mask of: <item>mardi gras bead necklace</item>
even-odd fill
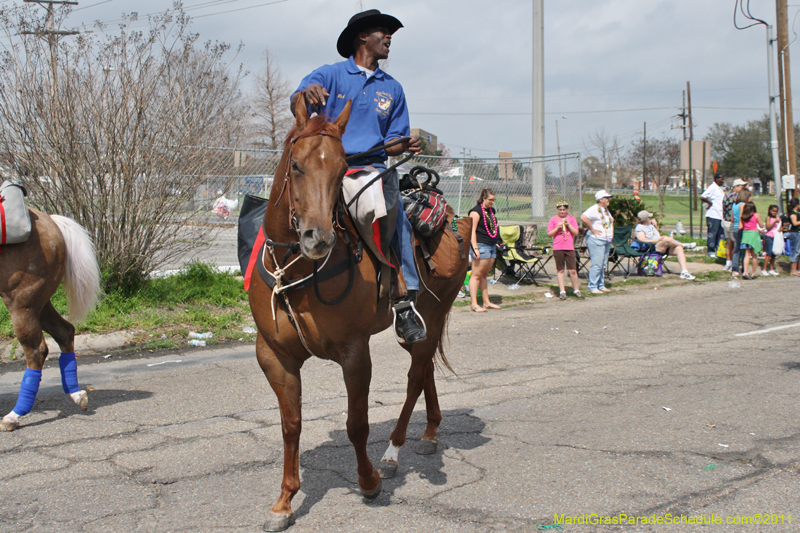
[[[491,213],[493,224],[493,231],[490,231],[487,222],[488,217],[485,209],[482,203],[481,207],[483,214],[483,220],[487,235],[492,238],[496,238],[498,234],[498,228],[496,218],[493,212],[490,209],[490,215]]]

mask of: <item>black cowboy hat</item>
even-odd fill
[[[345,28],[340,35],[337,42],[337,50],[341,56],[348,58],[354,54],[353,42],[359,32],[363,31],[372,27],[381,26],[386,26],[392,34],[404,25],[397,19],[389,15],[380,13],[378,9],[372,9],[357,14],[352,17]]]

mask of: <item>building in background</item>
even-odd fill
[[[419,136],[422,142],[423,155],[441,155],[437,152],[438,148],[438,141],[437,136],[424,130],[417,128],[411,128],[411,134]]]

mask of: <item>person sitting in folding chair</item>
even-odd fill
[[[578,278],[575,252],[574,239],[579,233],[578,224],[574,217],[568,214],[568,203],[564,200],[557,202],[557,215],[550,219],[547,230],[547,235],[553,239],[553,254],[556,263],[557,277],[560,292],[559,299],[563,301],[567,298],[565,287],[565,266],[569,273],[572,284],[574,296],[580,299],[584,298],[580,291],[580,282]]]
[[[484,312],[488,309],[501,309],[501,307],[491,302],[489,298],[487,277],[495,263],[496,255],[496,245],[500,242],[498,226],[494,208],[495,192],[485,187],[481,192],[476,205],[470,210],[469,215],[472,220],[472,229],[470,258],[472,262],[472,273],[470,278],[469,287],[471,302],[471,309],[476,312]],[[482,294],[483,307],[478,305],[477,297],[479,288]]]
[[[634,238],[639,241],[644,243],[653,244],[657,253],[664,255],[676,255],[681,269],[680,275],[680,279],[693,280],[696,278],[688,272],[687,267],[684,249],[684,245],[673,238],[665,235],[661,236],[653,219],[653,214],[643,210],[638,213],[639,224],[634,228]]]

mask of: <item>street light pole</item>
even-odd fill
[[[776,96],[774,92],[774,48],[773,27],[767,24],[768,74],[769,108],[770,131],[772,158],[775,189],[776,203],[779,207],[779,212],[783,212],[781,201],[781,179],[776,118],[775,102]]]

